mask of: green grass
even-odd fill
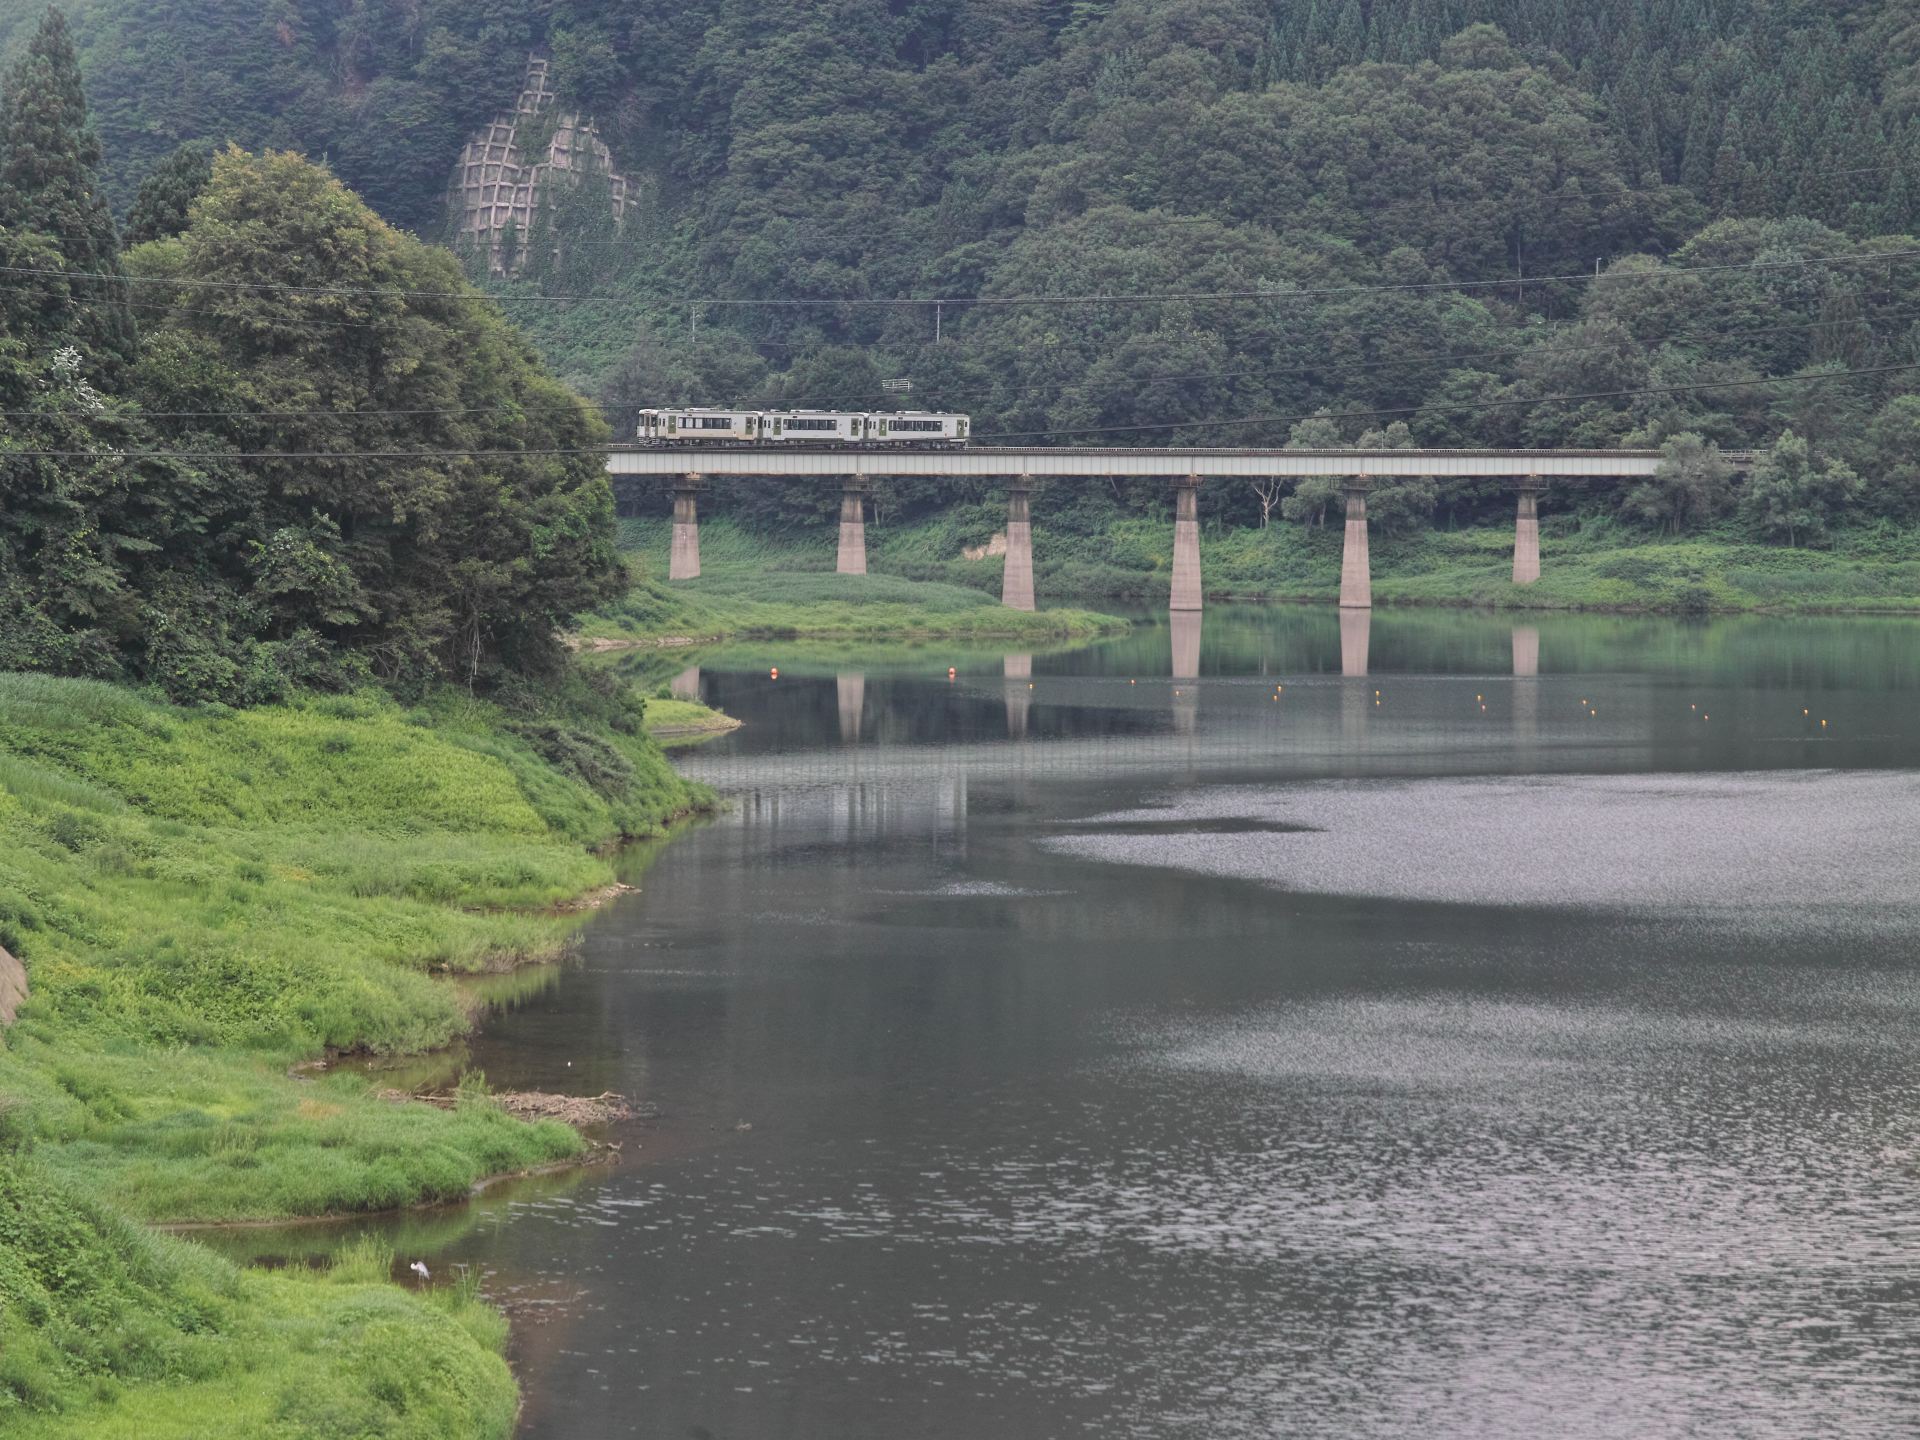
[[[877,573],[844,577],[831,572],[831,551],[823,558],[801,543],[777,543],[721,521],[702,524],[702,578],[670,585],[662,579],[668,527],[665,522],[629,520],[622,525],[622,543],[632,557],[635,583],[629,597],[581,623],[582,638],[652,643],[668,637],[694,641],[746,638],[844,639],[905,637],[1043,642],[1095,636],[1124,629],[1123,621],[1081,610],[1011,611],[979,587]]]
[[[372,1245],[352,1246],[326,1272],[242,1270],[203,1248],[151,1232],[120,1218],[81,1188],[63,1184],[35,1160],[0,1155],[0,1430],[28,1440],[186,1440],[190,1437],[404,1437],[408,1440],[504,1440],[514,1425],[518,1393],[502,1358],[505,1321],[463,1283],[416,1295],[389,1283],[392,1255]]]
[[[375,693],[245,711],[174,707],[106,684],[0,673],[0,943],[25,964],[32,993],[0,1045],[0,1429],[29,1436],[506,1436],[516,1392],[498,1353],[504,1322],[469,1296],[413,1297],[387,1284],[384,1263],[360,1263],[326,1276],[253,1274],[140,1228],[139,1221],[226,1221],[356,1214],[465,1196],[480,1178],[574,1158],[584,1143],[568,1126],[516,1121],[477,1092],[449,1110],[379,1099],[383,1078],[345,1067],[296,1079],[290,1067],[330,1050],[400,1056],[451,1046],[469,1029],[476,1002],[451,978],[563,955],[580,920],[553,907],[614,879],[607,843],[650,833],[705,798],[673,775],[623,685],[577,672],[511,709],[448,692],[409,709]]]
[[[297,1083],[284,1075],[290,1063],[326,1049],[402,1053],[445,1045],[468,1028],[468,1009],[439,972],[474,972],[561,955],[577,921],[540,912],[612,878],[611,866],[585,847],[653,830],[693,799],[645,736],[520,724],[462,698],[411,711],[371,696],[244,712],[178,710],[100,684],[0,675],[0,941],[27,965],[33,995],[0,1056],[7,1131],[41,1145],[49,1167],[146,1220],[265,1218],[392,1206],[461,1195],[479,1176],[568,1156],[578,1143],[563,1127],[518,1125],[498,1115],[390,1107],[345,1080]]]
[[[664,748],[670,749],[700,744],[739,727],[739,722],[720,711],[696,701],[671,697],[654,696],[647,701],[646,720],[648,733]]]
[[[1746,611],[1920,611],[1920,532],[1880,524],[1842,529],[1829,550],[1794,549],[1755,543],[1732,525],[1687,537],[1662,537],[1611,519],[1562,514],[1543,518],[1543,575],[1533,587],[1510,584],[1513,533],[1511,523],[1392,536],[1375,528],[1369,542],[1376,603],[1481,605],[1503,608],[1638,610],[1657,612]],[[1038,593],[1163,604],[1171,581],[1171,517],[1140,516],[1078,500],[1059,512],[1037,504],[1033,528]],[[1328,602],[1337,598],[1343,530],[1336,516],[1329,523],[1315,530],[1277,520],[1266,529],[1209,525],[1203,531],[1203,569],[1210,594]],[[915,579],[997,591],[1001,561],[962,559],[962,548],[980,544],[1000,513],[991,505],[957,505],[947,512],[890,531],[875,549],[875,562]],[[819,549],[805,540],[794,548]]]

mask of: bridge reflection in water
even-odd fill
[[[1124,657],[1098,648],[1046,657],[1014,651],[947,672],[946,656],[935,656],[936,687],[922,666],[781,674],[777,698],[755,699],[766,673],[691,667],[672,680],[673,692],[741,709],[748,728],[677,762],[719,788],[753,787],[761,770],[778,769],[782,704],[796,715],[832,705],[850,779],[897,784],[916,770],[975,775],[1114,773],[1143,767],[1167,774],[1280,769],[1299,774],[1331,773],[1355,763],[1388,771],[1429,750],[1469,769],[1518,754],[1545,764],[1556,740],[1571,762],[1597,745],[1625,764],[1652,740],[1654,687],[1651,679],[1609,676],[1613,697],[1604,712],[1574,673],[1542,679],[1540,625],[1482,626],[1467,664],[1450,666],[1443,652],[1409,653],[1408,629],[1433,622],[1412,617],[1375,620],[1370,610],[1292,612],[1271,634],[1295,636],[1290,652],[1248,643],[1245,616],[1215,609],[1215,648],[1206,647],[1208,612],[1175,612],[1141,632]],[[937,710],[944,738],[937,746],[924,738]],[[815,751],[801,764],[838,769]],[[1298,649],[1301,630],[1324,638]],[[831,677],[830,701],[817,688]]]

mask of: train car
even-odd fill
[[[954,445],[967,443],[970,425],[969,417],[963,414],[927,412],[881,413],[872,417],[875,427],[872,437],[876,442],[892,445]]]
[[[871,438],[875,418],[862,412],[841,412],[821,410],[768,411],[763,418],[762,438],[769,443],[794,444],[859,444]]]
[[[672,408],[640,410],[636,437],[643,442],[662,444],[741,443],[757,441],[761,435],[763,417],[760,412],[703,408]]]
[[[692,407],[641,409],[635,437],[643,444],[665,446],[693,444],[770,444],[851,447],[953,447],[968,444],[971,418],[963,414],[928,412],[847,412],[823,410],[759,411]]]

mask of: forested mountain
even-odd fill
[[[1649,444],[1689,431],[1726,446],[1764,444],[1787,428],[1867,477],[1860,513],[1908,517],[1920,502],[1914,362],[1920,362],[1920,23],[1905,4],[1762,0],[958,0],[625,0],[76,0],[74,25],[103,148],[105,192],[122,212],[182,140],[294,147],[326,162],[387,217],[434,241],[450,238],[447,192],[463,144],[491,117],[511,111],[530,55],[547,56],[560,107],[594,119],[631,191],[623,225],[600,204],[559,209],[496,293],[567,380],[613,405],[684,399],[891,406],[883,378],[910,377],[913,403],[974,411],[977,432],[1074,443],[1285,442],[1294,435],[1350,440],[1399,420],[1413,443]],[[175,160],[135,218],[172,212],[192,158]],[[1634,513],[1652,525],[1680,523],[1673,501],[1643,495]],[[0,0],[0,37],[40,10],[40,0]],[[1207,503],[1232,518],[1258,520],[1251,496],[1221,492]],[[741,505],[811,505],[771,491]]]

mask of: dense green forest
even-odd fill
[[[1789,429],[1812,448],[1769,503],[1747,501],[1744,534],[1821,544],[1835,523],[1909,522],[1919,509],[1920,355],[1920,29],[1897,4],[1497,0],[871,0],[799,6],[740,0],[634,5],[602,0],[81,0],[73,21],[102,136],[104,193],[146,239],[183,213],[202,162],[182,142],[294,147],[324,161],[389,220],[435,242],[449,238],[447,183],[473,128],[511,106],[530,53],[549,55],[561,105],[595,117],[633,191],[628,216],[550,196],[550,233],[496,298],[572,385],[603,400],[617,429],[637,403],[681,400],[896,406],[882,380],[911,379],[911,404],[971,410],[979,433],[1070,443],[1355,441],[1396,421],[1426,445],[1658,443],[1688,433],[1724,447],[1764,446]],[[1550,495],[1547,511],[1597,507],[1653,532],[1733,521],[1742,498],[1716,481],[1665,494]],[[716,495],[747,524],[824,520],[832,501],[800,486]],[[1506,502],[1492,489],[1403,505],[1415,524],[1491,518]],[[1247,487],[1212,487],[1203,500],[1215,520],[1256,525],[1273,514]],[[911,517],[944,503],[932,487],[895,486],[879,497],[882,516]],[[40,0],[0,0],[0,43],[18,46]],[[1157,486],[1116,487],[1118,510],[1164,508]]]
[[[599,420],[545,374],[525,342],[463,278],[451,256],[390,227],[323,170],[293,155],[228,152],[198,168],[162,167],[138,208],[158,236],[124,254],[96,179],[102,151],[90,127],[76,60],[56,12],[9,72],[0,109],[0,404],[7,416],[0,453],[0,667],[148,679],[177,695],[251,703],[315,684],[531,683],[560,668],[559,625],[625,589],[612,538],[610,489],[593,448],[605,435]],[[184,183],[197,193],[190,219],[166,198]]]

